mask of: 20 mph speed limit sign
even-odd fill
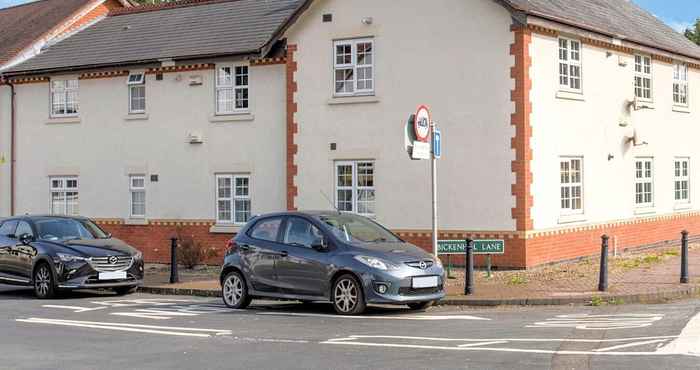
[[[422,104],[418,109],[415,118],[414,127],[416,139],[421,142],[428,142],[430,137],[430,113],[428,107]]]

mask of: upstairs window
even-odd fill
[[[142,73],[138,73],[136,74],[130,74],[127,82],[129,94],[129,113],[134,114],[145,113],[146,109],[145,82],[145,75]]]
[[[52,80],[50,85],[51,93],[51,117],[57,117],[76,116],[78,113],[78,88],[79,84],[77,79],[70,79],[68,80]]]
[[[559,38],[559,79],[560,89],[569,91],[580,92],[582,88],[581,77],[581,73],[582,69],[581,64],[581,45],[580,41],[562,38]]]
[[[69,177],[54,177],[50,178],[50,192],[51,206],[50,213],[53,215],[79,215],[79,199],[78,178],[74,176]]]
[[[345,96],[346,95],[369,95],[374,93],[374,44],[372,39],[358,39],[356,40],[348,40],[336,41],[334,44],[334,67],[335,95]]]
[[[689,182],[690,178],[689,173],[689,158],[678,158],[674,160],[674,199],[676,203],[690,203],[689,190]]]
[[[687,64],[683,63],[675,63],[674,66],[673,94],[673,100],[675,105],[686,106],[688,105],[688,68]]]
[[[249,108],[249,66],[221,66],[217,68],[216,85],[216,114],[220,115],[242,113],[247,112]]]
[[[560,158],[560,192],[561,210],[562,214],[573,214],[582,213],[582,196],[583,192],[582,171],[582,157],[577,157],[567,158]]]
[[[146,214],[146,189],[145,185],[146,183],[145,176],[141,175],[131,175],[130,178],[130,183],[129,187],[130,193],[130,214],[131,218],[145,218]]]
[[[653,207],[653,162],[651,158],[638,158],[635,162],[635,203],[637,207]]]
[[[635,81],[634,85],[635,89],[635,96],[639,99],[649,101],[651,101],[653,97],[652,92],[652,65],[651,56],[635,55]]]

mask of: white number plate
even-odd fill
[[[430,276],[428,277],[414,277],[412,280],[412,288],[428,288],[437,287],[438,285],[438,277],[436,276]]]
[[[124,270],[119,272],[103,272],[99,273],[99,280],[120,280],[125,279],[127,278],[127,274]]]

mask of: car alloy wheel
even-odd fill
[[[233,271],[226,276],[222,285],[222,293],[224,302],[229,308],[241,309],[246,307],[250,304],[251,298],[248,294],[245,281],[240,273]]]
[[[366,306],[362,290],[360,285],[352,275],[343,275],[335,282],[333,290],[333,302],[336,312],[343,315],[348,315],[359,314],[363,312]]]
[[[36,270],[34,276],[34,288],[36,296],[41,299],[45,299],[53,297],[54,293],[54,287],[52,275],[49,266],[45,264],[41,264]]]

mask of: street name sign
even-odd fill
[[[473,250],[474,254],[505,254],[505,244],[504,240],[474,240],[473,245],[474,249]],[[440,240],[438,243],[438,253],[447,255],[450,254],[466,254],[466,240]]]

